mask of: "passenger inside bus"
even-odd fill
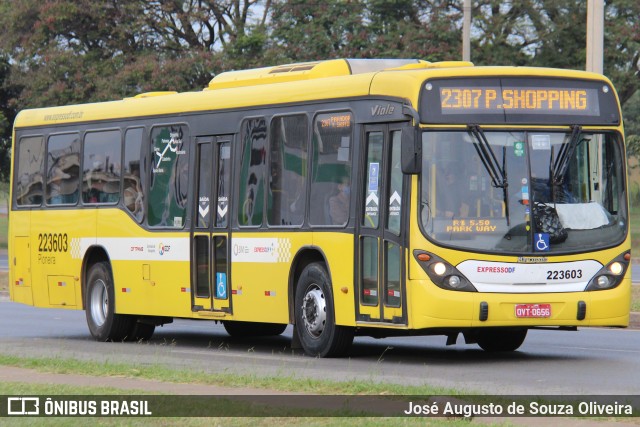
[[[461,191],[465,187],[459,183],[459,178],[453,166],[449,164],[445,169],[441,179],[445,180],[437,186],[437,196],[436,207],[438,216],[443,216],[447,218],[463,218],[469,216],[469,205],[465,202],[465,198]]]
[[[295,225],[299,225],[303,223],[306,197],[305,184],[305,180],[304,176],[300,175],[296,171],[292,171],[291,175],[288,204],[289,212],[283,212],[282,215],[284,224]]]
[[[347,224],[349,207],[350,189],[349,183],[347,178],[343,177],[341,181],[338,185],[337,193],[329,198],[329,215],[331,220],[331,224],[336,225],[342,225]]]
[[[142,211],[143,207],[143,202],[142,193],[138,176],[134,174],[125,177],[125,181],[126,185],[124,189],[124,201],[125,205],[130,212],[137,218]]]

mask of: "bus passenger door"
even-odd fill
[[[196,200],[196,205],[193,211],[191,240],[192,252],[191,261],[192,271],[191,290],[193,311],[220,311],[230,313],[232,308],[229,274],[230,270],[229,259],[229,230],[231,170],[231,136],[208,136],[196,138]]]
[[[401,128],[397,125],[378,125],[365,127],[365,167],[363,173],[364,188],[361,188],[358,241],[356,247],[356,255],[358,262],[357,295],[357,320],[361,322],[379,322],[403,325],[407,325],[406,291],[403,279],[405,275],[405,250],[403,243],[406,226],[402,224],[405,210],[406,180],[401,170],[400,161]]]

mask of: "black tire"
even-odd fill
[[[98,262],[90,267],[87,277],[87,284],[85,309],[88,326],[91,334],[97,341],[120,341],[124,340],[133,328],[133,317],[115,313],[115,304],[114,285],[110,266],[108,262]]]
[[[278,324],[254,322],[230,321],[224,321],[223,325],[228,334],[234,337],[244,337],[267,336],[274,336],[282,334],[285,330],[288,324]]]
[[[523,343],[526,337],[528,330],[526,329],[501,329],[498,328],[479,331],[477,338],[478,345],[484,350],[488,352],[509,352],[517,350]]]
[[[144,323],[138,319],[132,324],[131,330],[128,334],[126,338],[127,341],[133,341],[150,340],[152,337],[155,330],[156,325],[147,323]]]
[[[319,263],[312,263],[305,267],[298,281],[295,296],[295,311],[296,330],[299,340],[306,354],[316,357],[336,357],[344,355],[349,349],[353,341],[354,333],[353,328],[335,325],[335,318],[331,282],[328,274],[323,264]]]

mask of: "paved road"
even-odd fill
[[[282,336],[262,339],[231,339],[222,327],[211,322],[178,320],[173,324],[159,328],[151,341],[143,343],[99,343],[90,339],[83,312],[51,309],[40,309],[4,301],[0,303],[0,354],[71,358],[100,362],[104,361],[142,364],[151,363],[216,372],[320,378],[342,381],[361,379],[412,385],[431,385],[494,394],[638,394],[640,390],[640,331],[585,328],[578,332],[532,331],[519,352],[496,356],[481,351],[478,347],[459,344],[447,348],[443,337],[418,337],[378,340],[357,337],[348,359],[317,359],[308,357],[290,348],[291,327]]]

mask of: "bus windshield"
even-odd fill
[[[421,224],[423,231],[431,240],[443,245],[467,250],[518,255],[587,251],[620,243],[626,235],[627,218],[622,141],[616,134],[587,132],[575,125],[570,131],[505,131],[483,130],[478,125],[463,131],[425,131],[422,136],[423,158],[421,185]]]

